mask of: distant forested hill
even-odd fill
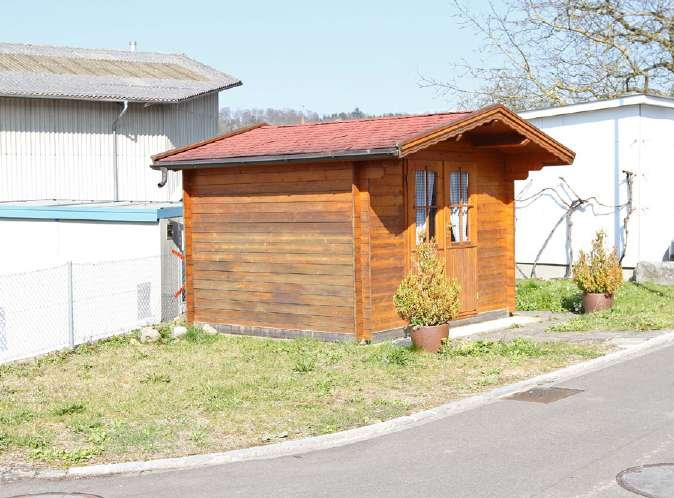
[[[305,111],[293,109],[275,109],[271,108],[263,109],[233,109],[225,107],[220,110],[219,117],[219,127],[222,132],[226,132],[258,123],[263,122],[270,124],[294,124],[302,122],[316,122],[342,120],[359,119],[372,117],[376,115],[366,114],[357,107],[352,111],[336,113],[325,115],[321,115],[312,111]],[[382,116],[395,116],[400,114],[387,113]]]

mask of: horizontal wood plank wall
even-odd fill
[[[514,241],[514,219],[512,215],[512,201],[508,196],[514,186],[506,173],[505,160],[501,153],[493,151],[481,151],[460,142],[443,142],[412,155],[410,159],[422,159],[465,162],[476,164],[477,186],[477,213],[478,231],[477,235],[478,299],[478,313],[498,310],[511,309],[510,302],[514,292],[514,276],[509,267]]]
[[[506,278],[508,274],[508,256],[514,252],[514,247],[509,247],[514,243],[512,235],[514,228],[512,221],[507,215],[508,211],[507,186],[512,184],[505,176],[505,168],[502,159],[496,154],[482,153],[478,168],[478,290],[479,294],[478,307],[479,312],[507,309],[508,282]]]
[[[370,326],[372,313],[371,292],[370,241],[370,222],[369,207],[370,201],[368,189],[368,183],[366,163],[354,163],[354,181],[353,185],[354,197],[354,244],[356,315],[356,327],[357,337],[359,341],[371,339],[371,330]]]
[[[393,296],[397,287],[405,274],[406,255],[405,242],[405,213],[403,183],[403,161],[394,161],[369,162],[364,165],[364,174],[367,178],[367,190],[369,194],[369,234],[371,305],[369,328],[370,333],[401,327],[406,324],[396,314],[393,304]]]
[[[193,282],[193,267],[190,258],[186,256],[192,254],[192,232],[190,226],[186,224],[184,228],[185,246],[185,294],[187,321],[190,323],[194,322],[194,307],[193,290],[192,286]],[[188,170],[183,172],[183,217],[185,221],[191,219],[192,214],[190,188],[191,172]]]
[[[189,171],[185,198],[189,200],[185,219],[187,244],[188,308],[192,321],[226,325],[237,325],[353,334],[354,330],[354,281],[352,167],[350,163],[318,163],[305,165],[255,166]]]
[[[515,216],[514,181],[510,181],[504,185],[505,191],[505,205],[504,212],[505,220],[504,222],[505,226],[512,226],[512,229],[507,231],[506,251],[504,264],[505,272],[504,276],[505,280],[506,292],[505,298],[506,304],[506,309],[511,312],[516,311],[516,273],[515,250]]]

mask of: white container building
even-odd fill
[[[575,151],[577,156],[572,166],[563,168],[547,168],[530,174],[528,179],[516,182],[516,259],[521,276],[529,276],[532,265],[538,257],[537,275],[543,277],[562,276],[580,249],[588,249],[596,231],[602,229],[607,232],[609,243],[617,248],[624,268],[629,272],[639,261],[668,261],[674,257],[671,247],[674,236],[674,139],[674,99],[638,94],[610,100],[523,112],[521,116]],[[578,198],[585,201],[571,216],[569,225],[565,214]],[[540,254],[546,239],[560,218],[562,221]]]

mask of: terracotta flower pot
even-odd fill
[[[435,326],[421,326],[412,328],[410,335],[414,346],[428,352],[434,353],[438,352],[443,341],[448,338],[449,328],[448,323],[443,325]]]
[[[614,301],[614,297],[612,294],[594,293],[584,293],[582,299],[584,313],[590,313],[603,310],[611,309]]]

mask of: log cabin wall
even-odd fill
[[[367,276],[362,287],[364,312],[365,317],[362,338],[370,339],[373,333],[399,328],[405,325],[396,314],[393,305],[393,294],[406,272],[405,217],[403,161],[398,160],[362,162],[359,166],[359,180],[361,224],[361,239],[360,252],[363,263],[363,273]]]
[[[514,288],[515,284],[514,271],[514,212],[512,201],[513,182],[507,178],[503,159],[496,153],[482,155],[478,173],[478,267],[478,312],[484,312],[498,310],[514,311],[514,302],[510,302],[509,297],[512,293],[514,301]],[[508,279],[512,274],[512,280]]]
[[[262,328],[279,331],[305,330],[343,334],[354,334],[353,174],[352,163],[316,163],[300,165],[265,165],[185,171],[185,203],[187,267],[187,294],[188,320],[192,322]]]
[[[463,285],[461,317],[493,311],[513,311],[515,303],[514,220],[514,181],[548,164],[572,164],[574,153],[498,104],[470,112],[278,126],[259,125],[154,156],[152,168],[163,171],[185,171],[184,205],[187,263],[186,276],[188,320],[222,326],[225,331],[275,336],[311,335],[328,339],[386,337],[404,325],[395,313],[392,297],[409,266],[417,235],[436,238],[447,262],[448,273]],[[314,162],[288,165],[311,157]]]
[[[352,163],[314,163],[301,165],[253,166],[186,171],[185,203],[187,266],[188,319],[193,322],[273,329],[282,331],[305,330],[328,333],[356,334],[358,339],[370,339],[373,334],[405,326],[393,308],[392,296],[409,266],[409,247],[405,198],[405,160],[383,160]],[[513,204],[513,181],[507,176],[503,156],[498,152],[478,151],[451,143],[437,145],[413,155],[409,159],[428,159],[455,162],[471,162],[477,165],[478,312],[514,309]]]

